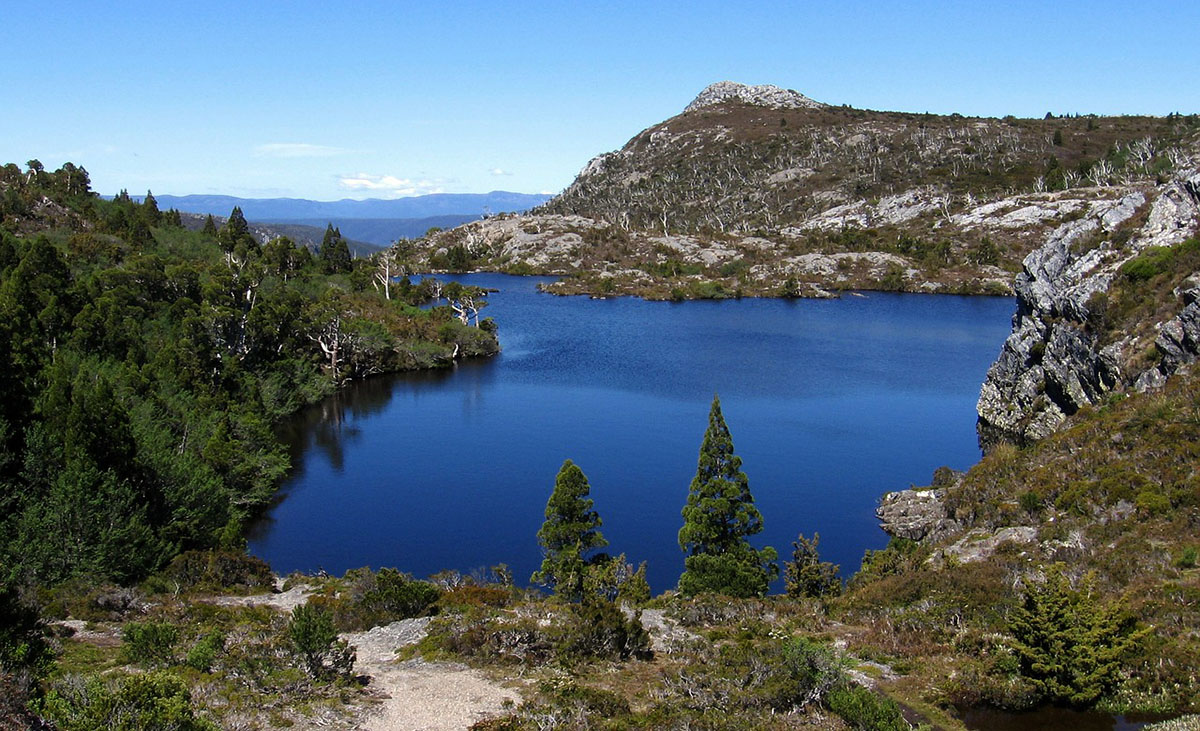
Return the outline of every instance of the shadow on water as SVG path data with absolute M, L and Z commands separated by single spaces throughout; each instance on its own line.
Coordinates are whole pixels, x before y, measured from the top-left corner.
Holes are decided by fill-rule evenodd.
M 959 714 L 966 728 L 976 731 L 1134 731 L 1145 726 L 1172 717 L 1158 714 L 1140 714 L 1118 715 L 1092 711 L 1080 711 L 1056 707 L 1044 707 L 1032 711 L 1014 712 L 988 708 L 964 710 Z
M 362 419 L 384 413 L 398 390 L 432 388 L 452 377 L 459 368 L 471 369 L 479 364 L 472 364 L 444 369 L 390 374 L 373 377 L 352 385 L 316 403 L 303 408 L 277 425 L 275 435 L 287 447 L 292 467 L 282 488 L 275 494 L 262 514 L 254 519 L 248 527 L 246 536 L 251 542 L 269 534 L 275 523 L 273 511 L 288 498 L 289 487 L 303 481 L 308 454 L 314 449 L 324 455 L 324 460 L 339 474 L 344 468 L 346 448 L 362 439 L 363 429 L 356 424 Z

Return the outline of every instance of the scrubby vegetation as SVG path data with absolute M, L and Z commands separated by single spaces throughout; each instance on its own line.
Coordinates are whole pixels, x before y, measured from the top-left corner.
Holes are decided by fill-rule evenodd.
M 801 221 L 829 207 L 815 192 L 833 193 L 842 200 L 879 198 L 924 186 L 943 188 L 954 196 L 987 197 L 1004 193 L 1055 191 L 1079 186 L 1119 184 L 1167 173 L 1181 163 L 1183 142 L 1200 127 L 1200 116 L 1120 117 L 1070 116 L 1041 119 L 998 119 L 897 113 L 841 108 L 783 110 L 732 102 L 677 116 L 637 134 L 621 151 L 607 155 L 563 193 L 542 206 L 538 212 L 580 215 L 633 229 L 685 234 L 778 229 Z
M 681 114 L 637 134 L 621 150 L 596 157 L 564 192 L 525 216 L 503 216 L 438 233 L 417 244 L 432 267 L 454 271 L 463 268 L 565 276 L 547 289 L 555 294 L 630 295 L 656 299 L 717 299 L 746 296 L 788 297 L 817 296 L 852 289 L 1006 295 L 1024 257 L 1054 228 L 1095 214 L 1095 207 L 1134 192 L 1147 193 L 1188 169 L 1200 144 L 1200 116 L 1104 117 L 1072 115 L 1042 119 L 1000 119 L 879 112 L 847 108 L 779 109 L 728 101 Z

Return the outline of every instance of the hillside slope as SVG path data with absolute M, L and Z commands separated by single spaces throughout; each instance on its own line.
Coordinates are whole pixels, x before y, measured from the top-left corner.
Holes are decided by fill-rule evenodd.
M 822 105 L 794 92 L 721 83 L 707 89 L 683 113 L 641 132 L 619 150 L 593 158 L 564 192 L 526 216 L 501 216 L 430 237 L 425 254 L 434 265 L 459 246 L 458 260 L 473 268 L 572 275 L 552 292 L 635 295 L 655 297 L 791 296 L 854 288 L 918 291 L 1005 293 L 1025 256 L 1059 225 L 1082 216 L 1103 215 L 1102 208 L 1136 193 L 1148 196 L 1194 156 L 1200 136 L 1199 117 L 1084 117 L 1032 119 L 994 119 L 871 111 Z

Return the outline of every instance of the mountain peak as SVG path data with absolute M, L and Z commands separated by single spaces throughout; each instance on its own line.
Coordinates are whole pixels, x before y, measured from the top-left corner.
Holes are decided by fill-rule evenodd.
M 793 90 L 785 89 L 772 85 L 747 85 L 730 81 L 721 81 L 709 85 L 684 109 L 684 113 L 732 100 L 736 100 L 747 104 L 777 108 L 822 108 L 828 105 L 813 100 Z

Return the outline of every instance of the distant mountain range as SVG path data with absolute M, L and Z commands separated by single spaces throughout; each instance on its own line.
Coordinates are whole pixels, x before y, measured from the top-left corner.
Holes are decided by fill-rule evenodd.
M 251 222 L 298 224 L 323 228 L 328 224 L 338 227 L 345 237 L 384 246 L 399 238 L 419 236 L 431 227 L 450 228 L 490 213 L 523 212 L 549 200 L 549 195 L 494 191 L 486 194 L 434 194 L 387 200 L 382 199 L 325 201 L 289 198 L 251 199 L 220 195 L 155 196 L 161 210 L 173 208 L 188 213 L 228 216 L 233 207 L 240 207 L 245 217 Z

